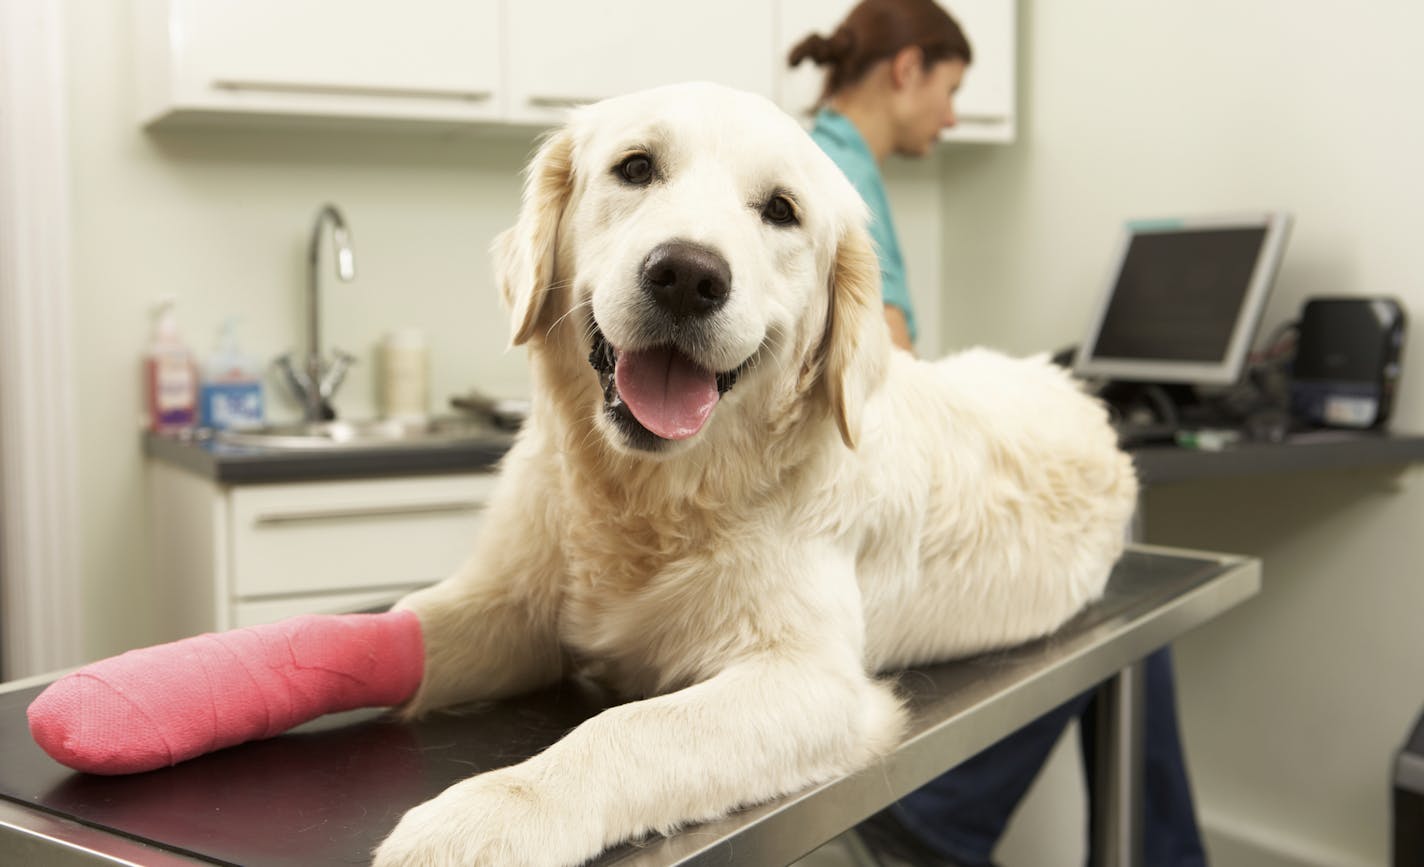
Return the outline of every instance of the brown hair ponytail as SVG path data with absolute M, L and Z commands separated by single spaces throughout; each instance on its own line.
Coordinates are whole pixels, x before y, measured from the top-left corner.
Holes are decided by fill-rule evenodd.
M 829 38 L 812 33 L 791 49 L 787 62 L 793 67 L 806 60 L 827 68 L 825 82 L 818 104 L 824 103 L 843 89 L 860 81 L 876 63 L 893 57 L 906 47 L 920 47 L 926 69 L 941 60 L 960 59 L 967 63 L 973 61 L 970 44 L 956 21 L 932 0 L 864 0 L 854 7 Z

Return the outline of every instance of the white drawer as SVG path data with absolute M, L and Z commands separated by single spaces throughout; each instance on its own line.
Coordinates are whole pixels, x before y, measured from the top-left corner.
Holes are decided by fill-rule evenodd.
M 470 553 L 480 516 L 496 481 L 493 473 L 452 476 L 234 487 L 230 492 L 231 538 L 231 594 L 240 600 L 245 597 L 342 592 L 378 587 L 404 587 L 438 581 L 454 571 Z

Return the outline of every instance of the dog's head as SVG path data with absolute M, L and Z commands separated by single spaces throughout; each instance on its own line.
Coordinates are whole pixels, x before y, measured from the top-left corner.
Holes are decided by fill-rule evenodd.
M 661 88 L 589 105 L 545 141 L 529 168 L 520 220 L 495 243 L 496 268 L 512 317 L 512 342 L 587 357 L 586 375 L 599 386 L 584 390 L 602 435 L 619 451 L 668 455 L 694 446 L 735 413 L 729 405 L 753 400 L 764 411 L 780 400 L 823 401 L 848 446 L 857 440 L 861 403 L 880 380 L 888 350 L 876 259 L 864 226 L 866 209 L 851 185 L 794 120 L 762 97 L 699 83 Z

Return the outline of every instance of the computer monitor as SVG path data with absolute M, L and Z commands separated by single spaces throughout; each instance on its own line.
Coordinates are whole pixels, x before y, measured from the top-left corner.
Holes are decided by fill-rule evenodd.
M 1133 221 L 1126 224 L 1111 267 L 1106 290 L 1075 360 L 1074 373 L 1084 378 L 1104 378 L 1125 382 L 1229 385 L 1239 380 L 1284 250 L 1291 219 L 1286 213 L 1263 213 Z

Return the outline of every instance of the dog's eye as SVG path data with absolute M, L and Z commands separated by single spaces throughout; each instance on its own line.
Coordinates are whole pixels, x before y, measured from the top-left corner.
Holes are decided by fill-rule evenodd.
M 771 198 L 763 208 L 762 215 L 765 220 L 771 223 L 779 225 L 791 225 L 797 222 L 796 212 L 789 200 L 785 196 L 777 195 Z
M 652 180 L 654 169 L 651 158 L 644 154 L 634 154 L 625 158 L 616 166 L 615 171 L 621 179 L 629 183 L 637 185 L 646 185 Z

